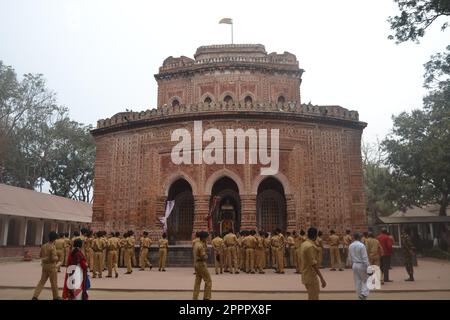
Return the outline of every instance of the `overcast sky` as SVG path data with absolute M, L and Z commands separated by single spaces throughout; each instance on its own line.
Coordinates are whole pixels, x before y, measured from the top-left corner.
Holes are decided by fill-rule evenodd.
M 440 32 L 441 21 L 437 20 L 420 44 L 406 43 L 398 45 L 386 38 L 390 33 L 387 17 L 398 12 L 394 0 L 367 1 L 355 0 L 289 1 L 285 0 L 269 1 L 230 0 L 224 1 L 160 1 L 118 1 L 0 0 L 0 58 L 5 64 L 13 66 L 19 75 L 30 72 L 44 74 L 49 88 L 57 93 L 59 103 L 68 107 L 73 118 L 78 121 L 95 125 L 98 119 L 109 117 L 127 108 L 135 111 L 156 108 L 157 88 L 154 76 L 165 57 L 185 55 L 192 57 L 197 47 L 204 45 L 230 43 L 230 26 L 217 23 L 223 16 L 234 19 L 234 43 L 260 43 L 265 45 L 267 52 L 290 52 L 296 55 L 301 68 L 305 69 L 301 91 L 303 103 L 324 104 L 336 104 L 359 112 L 361 121 L 369 122 L 364 134 L 365 141 L 374 141 L 377 136 L 382 139 L 392 126 L 391 115 L 402 111 L 421 107 L 423 94 L 423 65 L 433 53 L 444 50 L 450 39 L 450 31 Z

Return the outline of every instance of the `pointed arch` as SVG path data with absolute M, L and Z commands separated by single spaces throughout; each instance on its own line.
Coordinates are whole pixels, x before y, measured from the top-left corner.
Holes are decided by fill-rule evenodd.
M 292 192 L 288 178 L 283 174 L 279 172 L 275 175 L 268 176 L 264 175 L 260 175 L 255 178 L 253 182 L 251 190 L 251 194 L 252 194 L 256 195 L 258 191 L 258 187 L 262 181 L 269 177 L 272 177 L 276 179 L 280 182 L 284 189 L 285 195 L 289 195 L 293 193 Z
M 212 189 L 213 186 L 216 181 L 223 177 L 227 177 L 231 179 L 235 182 L 238 187 L 239 193 L 241 196 L 244 192 L 244 184 L 241 178 L 234 172 L 228 169 L 223 169 L 219 170 L 210 175 L 205 184 L 204 193 L 206 195 L 211 195 Z
M 198 189 L 197 185 L 195 181 L 191 176 L 186 173 L 182 171 L 177 171 L 170 175 L 165 181 L 163 185 L 163 188 L 164 196 L 168 197 L 171 185 L 176 181 L 180 179 L 182 179 L 186 180 L 189 184 L 191 186 L 193 195 L 198 195 Z

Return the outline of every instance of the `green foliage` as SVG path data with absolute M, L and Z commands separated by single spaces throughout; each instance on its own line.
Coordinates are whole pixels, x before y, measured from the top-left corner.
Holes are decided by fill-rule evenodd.
M 396 39 L 397 43 L 408 41 L 414 41 L 418 42 L 418 39 L 424 36 L 426 29 L 435 21 L 440 17 L 446 17 L 450 16 L 450 0 L 394 0 L 398 5 L 400 11 L 399 15 L 392 17 L 388 19 L 391 25 L 391 29 L 395 31 L 395 35 L 390 35 L 388 39 Z M 442 31 L 446 29 L 448 25 L 448 21 L 445 21 L 441 27 Z
M 50 185 L 50 193 L 89 202 L 91 198 L 95 152 L 95 147 L 89 131 L 91 127 L 72 121 L 68 117 L 66 108 L 57 105 L 55 94 L 47 89 L 43 75 L 26 74 L 19 82 L 12 67 L 6 66 L 0 60 L 0 182 L 31 189 L 42 186 L 46 180 Z

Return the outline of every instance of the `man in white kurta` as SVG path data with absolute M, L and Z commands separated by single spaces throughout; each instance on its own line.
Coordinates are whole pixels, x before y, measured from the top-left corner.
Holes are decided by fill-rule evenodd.
M 367 277 L 368 279 L 367 270 L 368 265 L 369 267 L 369 262 L 367 252 L 365 245 L 361 241 L 361 233 L 355 233 L 354 236 L 355 241 L 350 244 L 349 249 L 349 253 L 352 264 L 352 266 L 354 277 L 355 287 L 358 297 L 362 300 L 366 300 L 369 294 L 369 290 L 367 286 Z

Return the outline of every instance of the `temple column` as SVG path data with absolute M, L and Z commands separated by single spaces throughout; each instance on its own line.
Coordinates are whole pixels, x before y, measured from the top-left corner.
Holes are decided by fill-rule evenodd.
M 194 198 L 194 205 L 195 209 L 194 211 L 194 215 L 193 236 L 196 232 L 201 231 L 206 231 L 208 227 L 207 216 L 209 212 L 209 204 L 210 196 L 208 195 L 195 195 Z
M 166 196 L 159 196 L 156 198 L 155 205 L 156 208 L 155 213 L 156 219 L 158 220 L 155 225 L 155 233 L 153 236 L 159 238 L 162 234 L 164 232 L 162 223 L 159 222 L 159 219 L 165 216 L 165 214 Z
M 297 229 L 296 223 L 296 216 L 294 198 L 292 194 L 287 194 L 286 196 L 285 194 L 286 202 L 286 209 L 287 217 L 286 226 L 286 230 L 290 232 L 291 232 Z
M 240 195 L 241 205 L 241 220 L 240 229 L 243 230 L 257 229 L 256 220 L 256 195 L 252 194 L 248 195 Z

